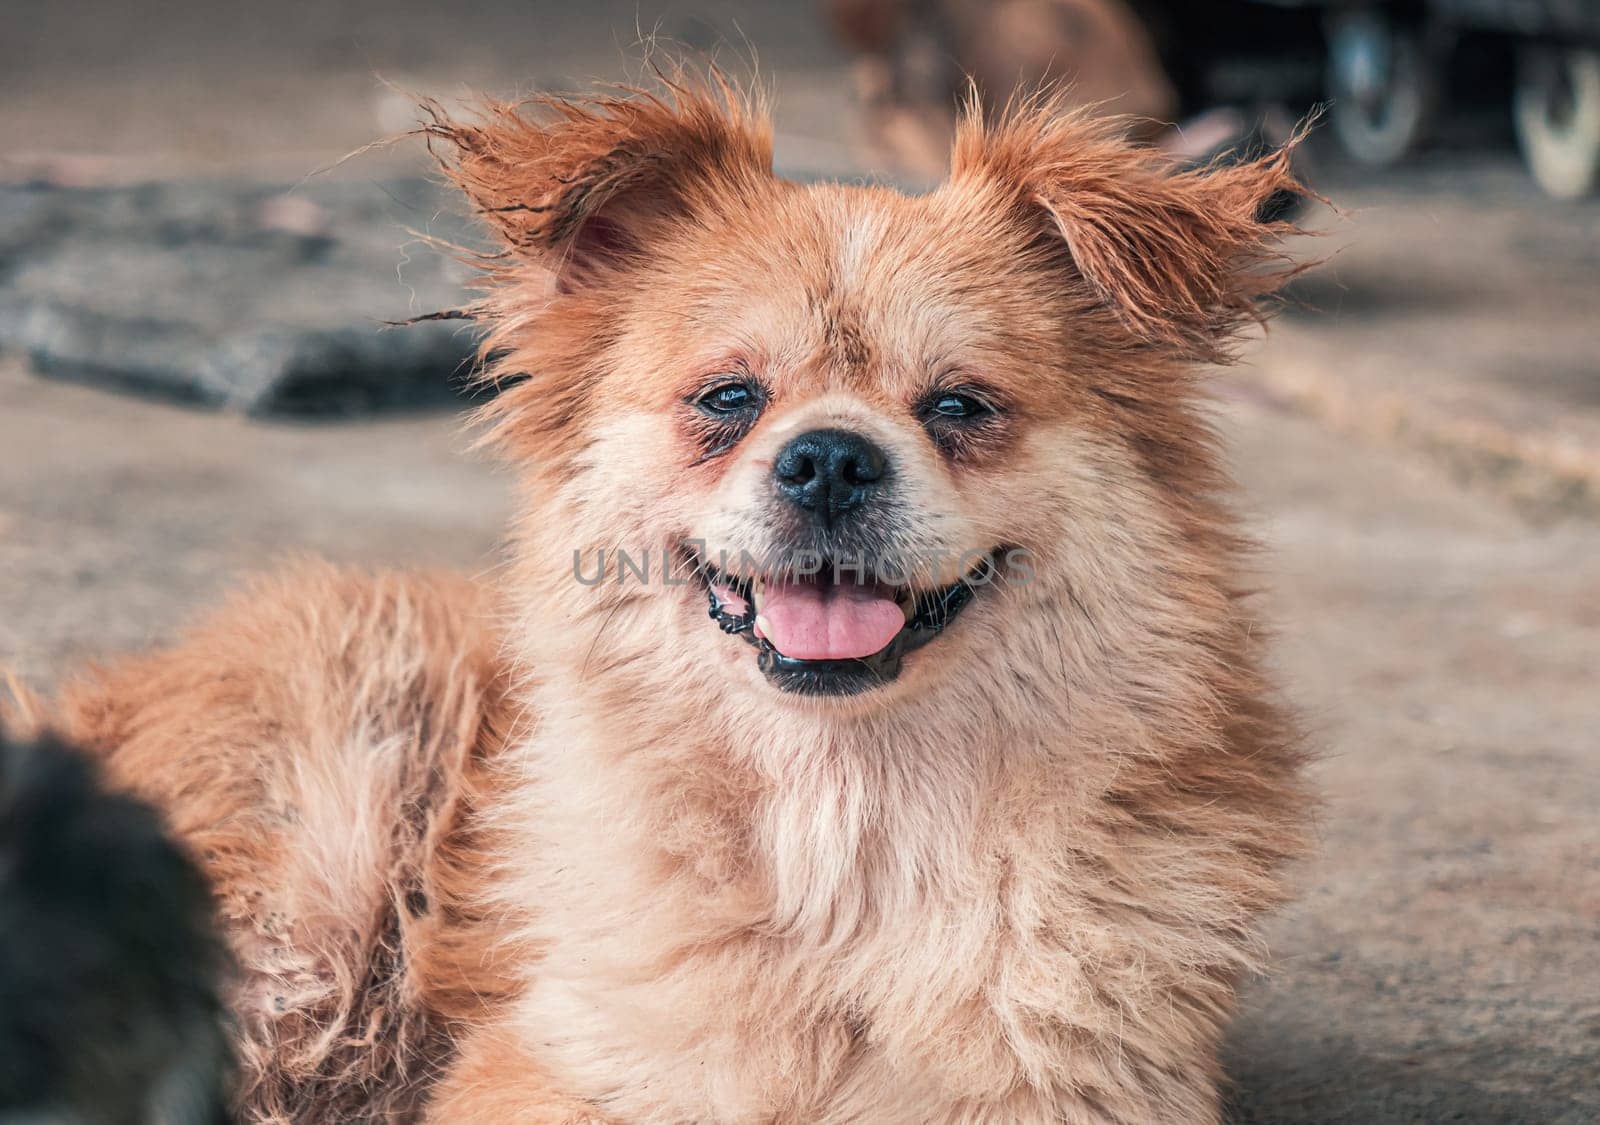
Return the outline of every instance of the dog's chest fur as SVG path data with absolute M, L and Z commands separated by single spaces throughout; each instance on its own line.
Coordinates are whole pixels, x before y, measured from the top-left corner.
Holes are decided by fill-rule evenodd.
M 625 725 L 592 718 L 598 711 L 555 708 L 526 750 L 535 766 L 525 796 L 535 873 L 509 893 L 539 903 L 530 934 L 544 952 L 517 1020 L 564 1085 L 630 1120 L 885 1121 L 886 1104 L 904 1121 L 943 1120 L 963 1104 L 1004 1105 L 1008 1090 L 1051 1090 L 1066 1040 L 1089 1037 L 1116 1014 L 1084 975 L 1091 961 L 1114 973 L 1129 968 L 1095 900 L 1095 871 L 1071 886 L 1076 860 L 1060 848 L 1062 810 L 1083 807 L 1082 796 L 1028 763 L 1028 731 L 1018 731 L 1019 754 L 1009 759 L 995 747 L 949 746 L 936 736 L 911 742 L 867 730 L 826 743 L 796 736 L 780 778 L 732 765 L 727 749 L 704 749 L 706 769 L 681 744 L 663 752 L 637 711 Z

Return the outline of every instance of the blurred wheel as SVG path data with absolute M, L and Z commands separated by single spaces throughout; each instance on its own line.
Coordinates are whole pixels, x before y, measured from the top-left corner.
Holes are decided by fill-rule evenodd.
M 1536 181 L 1550 195 L 1567 200 L 1592 194 L 1600 180 L 1600 52 L 1592 49 L 1528 46 L 1519 53 L 1514 100 L 1515 125 L 1523 155 Z
M 1377 12 L 1358 12 L 1334 17 L 1329 29 L 1328 83 L 1331 100 L 1330 125 L 1346 151 L 1360 162 L 1377 166 L 1392 165 L 1414 149 L 1423 135 L 1433 98 L 1435 74 L 1417 31 L 1395 25 Z

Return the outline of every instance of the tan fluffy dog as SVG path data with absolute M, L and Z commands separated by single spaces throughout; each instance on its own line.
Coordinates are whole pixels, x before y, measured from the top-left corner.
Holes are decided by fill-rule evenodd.
M 515 564 L 492 590 L 449 576 L 365 576 L 307 567 L 250 591 L 174 650 L 126 663 L 69 688 L 60 716 L 122 782 L 157 801 L 211 872 L 243 971 L 234 997 L 248 1120 L 500 1122 L 1215 1122 L 1219 1114 L 1217 1046 L 1240 976 L 1259 962 L 1258 918 L 1283 896 L 1279 867 L 1303 846 L 1307 813 L 1295 740 L 1261 673 L 1260 629 L 1242 598 L 1241 554 L 1194 367 L 1218 359 L 1283 272 L 1257 208 L 1289 182 L 1285 157 L 1184 175 L 1045 101 L 961 128 L 949 181 L 930 195 L 774 178 L 765 116 L 714 81 L 674 83 L 662 94 L 488 109 L 476 124 L 438 117 L 426 131 L 449 149 L 448 171 L 503 240 L 480 311 L 500 395 L 486 410 L 494 443 L 523 474 Z M 592 580 L 599 552 L 620 550 L 650 569 Z M 854 552 L 880 570 L 847 590 L 843 557 Z M 810 551 L 822 571 L 760 561 Z

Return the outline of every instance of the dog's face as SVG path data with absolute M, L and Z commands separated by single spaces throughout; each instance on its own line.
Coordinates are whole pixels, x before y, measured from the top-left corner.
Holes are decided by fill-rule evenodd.
M 612 510 L 644 500 L 652 526 L 639 528 L 641 543 L 670 546 L 698 577 L 700 625 L 694 641 L 755 666 L 778 691 L 830 696 L 860 693 L 957 654 L 956 618 L 1005 585 L 1028 581 L 1034 545 L 1055 540 L 1054 504 L 1039 502 L 1051 477 L 1048 435 L 1072 413 L 1071 396 L 1038 379 L 1039 365 L 1062 342 L 1042 310 L 1052 303 L 1043 271 L 1029 268 L 1020 237 L 1003 255 L 993 245 L 1009 233 L 958 193 L 910 200 L 886 191 L 771 183 L 735 198 L 715 225 L 672 232 L 624 299 L 591 449 Z
M 570 651 L 586 660 L 653 660 L 682 679 L 710 674 L 749 699 L 822 698 L 825 706 L 873 707 L 913 692 L 941 692 L 1059 650 L 1070 607 L 1114 630 L 1116 601 L 1141 583 L 1158 583 L 1172 552 L 1194 535 L 1193 510 L 1215 486 L 1203 428 L 1191 411 L 1193 361 L 1216 357 L 1268 282 L 1260 269 L 1275 229 L 1256 220 L 1260 204 L 1290 183 L 1282 158 L 1202 176 L 1177 176 L 1089 124 L 1040 107 L 993 129 L 969 120 L 958 143 L 950 183 L 916 198 L 882 188 L 795 184 L 772 177 L 766 124 L 728 98 L 680 88 L 668 101 L 609 101 L 538 125 L 500 110 L 484 126 L 436 125 L 461 153 L 451 172 L 507 239 L 488 301 L 497 373 L 521 379 L 491 406 L 501 443 L 529 468 L 533 511 L 525 541 L 571 618 L 590 619 Z

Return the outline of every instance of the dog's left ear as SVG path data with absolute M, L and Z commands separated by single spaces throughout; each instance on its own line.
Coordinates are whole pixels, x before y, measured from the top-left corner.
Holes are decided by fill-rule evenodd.
M 752 180 L 771 178 L 771 127 L 759 103 L 714 71 L 700 78 L 682 74 L 663 77 L 660 90 L 620 89 L 616 94 L 579 99 L 544 97 L 518 104 L 486 102 L 476 120 L 454 120 L 434 103 L 423 103 L 431 119 L 420 131 L 430 142 L 443 141 L 450 149 L 439 154 L 442 168 L 501 239 L 509 261 L 545 267 L 563 289 L 581 288 L 606 271 L 623 266 L 648 246 L 653 226 L 735 196 Z
M 997 197 L 1042 239 L 1064 249 L 1069 283 L 1084 290 L 1083 296 L 1111 312 L 1140 340 L 1193 360 L 1226 360 L 1229 342 L 1243 325 L 1260 317 L 1260 300 L 1298 271 L 1277 245 L 1295 227 L 1266 217 L 1284 194 L 1304 194 L 1289 168 L 1290 147 L 1255 160 L 1201 170 L 1178 171 L 1167 157 L 1120 138 L 1116 125 L 1043 99 L 1015 107 L 992 124 L 970 108 L 957 134 L 952 161 L 952 184 L 978 183 Z

